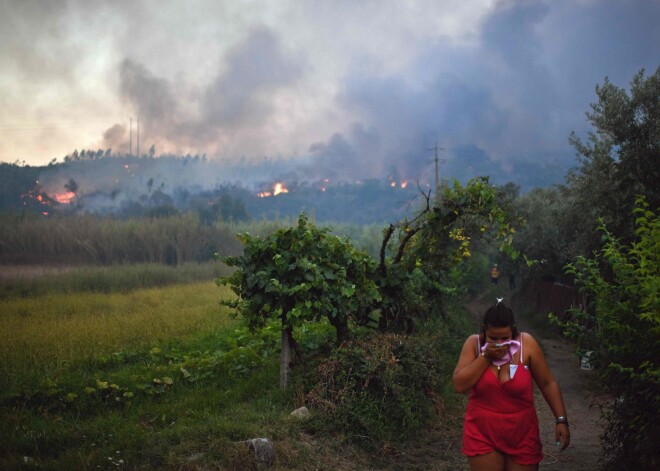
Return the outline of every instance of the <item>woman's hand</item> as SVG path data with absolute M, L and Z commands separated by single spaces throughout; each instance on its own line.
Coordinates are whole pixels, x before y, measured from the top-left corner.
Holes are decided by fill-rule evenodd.
M 556 432 L 555 430 L 557 446 L 560 447 L 561 452 L 568 447 L 570 443 L 570 433 L 569 429 L 568 424 L 564 423 L 557 423 L 556 426 Z
M 453 382 L 455 389 L 458 393 L 466 393 L 471 389 L 490 365 L 490 361 L 486 356 L 486 352 L 477 354 L 479 344 L 477 335 L 471 335 L 465 342 L 462 348 L 460 356 L 453 374 Z
M 496 343 L 492 343 L 488 342 L 490 343 L 486 343 L 486 349 L 483 351 L 485 356 L 490 362 L 502 359 L 508 352 L 508 346 L 497 346 L 500 345 Z

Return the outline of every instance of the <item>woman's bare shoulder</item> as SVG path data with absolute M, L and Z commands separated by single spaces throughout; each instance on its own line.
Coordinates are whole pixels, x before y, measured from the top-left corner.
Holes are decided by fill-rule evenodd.
M 527 332 L 521 332 L 520 336 L 523 344 L 523 348 L 528 349 L 531 351 L 535 350 L 540 349 L 540 347 L 537 341 L 532 335 Z
M 474 346 L 475 348 L 478 346 L 479 336 L 478 334 L 473 334 L 469 336 L 468 336 L 464 343 L 464 347 L 470 346 Z

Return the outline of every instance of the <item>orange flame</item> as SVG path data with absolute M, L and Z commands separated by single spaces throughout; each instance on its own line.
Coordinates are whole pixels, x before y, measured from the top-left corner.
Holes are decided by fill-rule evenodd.
M 273 194 L 276 195 L 277 195 L 281 193 L 288 193 L 289 191 L 284 185 L 284 184 L 278 182 L 278 183 L 275 184 L 273 188 Z
M 289 191 L 282 182 L 278 182 L 273 185 L 273 191 L 264 191 L 257 194 L 257 196 L 262 198 L 266 197 L 275 196 L 279 194 L 286 193 L 290 192 Z
M 54 198 L 58 203 L 63 204 L 69 204 L 75 197 L 76 196 L 74 192 L 64 192 L 66 193 L 62 193 L 54 195 Z
M 401 182 L 401 188 L 404 189 L 407 187 L 408 183 L 408 182 L 404 180 L 404 181 Z

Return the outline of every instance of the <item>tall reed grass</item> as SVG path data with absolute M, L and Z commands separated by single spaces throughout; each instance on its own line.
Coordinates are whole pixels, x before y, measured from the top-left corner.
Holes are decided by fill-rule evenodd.
M 220 223 L 210 226 L 201 224 L 196 213 L 186 213 L 168 217 L 122 220 L 94 215 L 56 215 L 48 218 L 28 217 L 0 214 L 0 264 L 24 264 L 35 263 L 80 265 L 85 264 L 103 265 L 141 263 L 162 263 L 172 265 L 194 261 L 210 261 L 216 252 L 231 256 L 240 253 L 241 247 L 233 232 Z
M 203 281 L 210 281 L 220 275 L 228 274 L 230 269 L 220 262 L 211 261 L 202 263 L 188 262 L 175 267 L 161 264 L 145 263 L 130 265 L 67 267 L 0 266 L 0 298 L 40 296 L 49 293 L 95 292 L 99 293 L 126 292 L 143 288 L 159 287 L 179 283 L 189 283 Z
M 225 255 L 239 255 L 243 249 L 236 237 L 237 233 L 248 232 L 254 236 L 267 235 L 278 229 L 295 224 L 295 220 L 286 218 L 275 220 L 263 219 L 237 223 L 218 221 L 211 225 L 203 224 L 196 213 L 182 213 L 173 216 L 157 218 L 143 217 L 125 220 L 89 214 L 79 215 L 54 215 L 47 218 L 34 216 L 20 216 L 9 214 L 0 214 L 0 264 L 101 265 L 148 263 L 175 265 L 190 262 L 202 262 L 212 260 L 216 252 Z M 364 225 L 328 222 L 322 225 L 332 227 L 333 233 L 343 236 L 348 236 L 356 247 L 366 249 L 373 257 L 378 254 L 382 238 L 383 226 L 378 224 Z

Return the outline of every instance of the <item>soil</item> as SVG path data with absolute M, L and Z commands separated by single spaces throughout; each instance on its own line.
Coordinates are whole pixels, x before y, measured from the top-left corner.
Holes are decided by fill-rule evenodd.
M 603 431 L 599 408 L 594 405 L 595 380 L 593 371 L 581 369 L 572 345 L 555 333 L 536 328 L 530 320 L 519 316 L 516 320 L 521 330 L 531 334 L 541 345 L 551 370 L 561 388 L 570 422 L 571 445 L 561 453 L 556 446 L 554 416 L 535 385 L 535 399 L 544 454 L 544 458 L 539 467 L 540 470 L 574 471 L 592 471 L 598 469 L 602 450 L 599 437 Z M 393 456 L 384 456 L 382 465 L 373 465 L 361 469 L 461 471 L 469 469 L 466 458 L 460 452 L 462 441 L 462 419 L 447 420 L 446 416 L 440 418 L 419 440 L 390 452 Z M 492 299 L 478 298 L 468 305 L 475 318 L 476 326 Z

